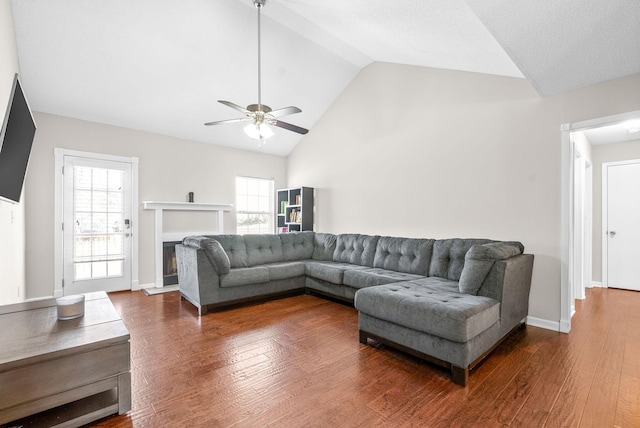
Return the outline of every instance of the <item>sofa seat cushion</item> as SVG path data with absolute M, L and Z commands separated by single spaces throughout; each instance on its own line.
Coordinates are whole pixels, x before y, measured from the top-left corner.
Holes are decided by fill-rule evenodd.
M 467 295 L 456 291 L 443 291 L 441 281 L 436 282 L 433 288 L 429 286 L 428 279 L 412 282 L 403 282 L 359 289 L 356 293 L 354 304 L 359 311 L 370 316 L 455 342 L 464 343 L 491 327 L 499 320 L 499 302 L 488 297 Z M 457 285 L 451 285 L 452 290 L 456 290 Z
M 248 268 L 243 268 L 231 269 L 228 274 L 220 276 L 220 287 L 233 287 L 251 284 L 264 283 L 269 281 L 269 269 L 265 267 L 252 267 Z
M 286 279 L 293 278 L 305 275 L 305 263 L 298 261 L 288 262 L 269 264 L 262 266 L 268 269 L 269 273 L 269 280 L 281 280 Z
M 340 285 L 344 284 L 344 271 L 364 269 L 365 267 L 354 265 L 348 263 L 330 262 L 329 261 L 325 262 L 307 261 L 305 264 L 305 272 L 307 276 Z
M 424 278 L 424 276 L 377 268 L 367 268 L 363 269 L 354 269 L 345 271 L 343 280 L 344 284 L 356 288 L 362 288 L 372 286 L 419 279 Z

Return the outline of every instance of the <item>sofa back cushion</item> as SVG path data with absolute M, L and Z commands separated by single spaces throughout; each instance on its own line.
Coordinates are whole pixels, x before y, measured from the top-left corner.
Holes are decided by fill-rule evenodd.
M 212 238 L 219 242 L 226 253 L 230 261 L 230 268 L 239 268 L 248 267 L 247 250 L 243 236 L 239 235 L 212 235 L 208 238 Z
M 312 260 L 323 261 L 332 261 L 336 246 L 337 239 L 336 235 L 325 233 L 314 233 L 313 240 L 313 244 L 314 246 L 312 256 Z
M 248 260 L 248 264 L 250 267 L 255 266 L 285 261 L 284 260 L 282 241 L 278 235 L 265 235 L 257 234 L 253 235 L 249 234 L 243 236 L 245 243 Z
M 472 246 L 485 244 L 493 241 L 486 239 L 463 239 L 456 238 L 450 239 L 436 240 L 433 247 L 433 254 L 429 270 L 429 276 L 435 276 L 452 280 L 459 281 L 464 266 L 466 253 Z
M 356 234 L 341 234 L 337 236 L 336 248 L 333 257 L 333 261 L 347 263 L 364 266 L 373 267 L 375 252 L 377 243 L 380 237 Z
M 307 231 L 301 232 L 287 233 L 278 235 L 282 243 L 282 247 L 284 255 L 284 261 L 293 261 L 311 259 L 314 249 L 314 233 Z
M 379 268 L 401 272 L 428 276 L 435 239 L 421 239 L 403 238 L 383 236 L 378 240 L 374 258 L 374 268 Z

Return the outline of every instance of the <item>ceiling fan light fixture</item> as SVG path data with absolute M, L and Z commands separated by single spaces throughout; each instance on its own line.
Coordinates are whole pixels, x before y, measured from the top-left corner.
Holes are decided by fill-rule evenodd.
M 273 130 L 264 123 L 260 124 L 251 123 L 244 127 L 244 132 L 251 138 L 257 140 L 261 140 L 269 138 L 273 136 L 274 134 Z

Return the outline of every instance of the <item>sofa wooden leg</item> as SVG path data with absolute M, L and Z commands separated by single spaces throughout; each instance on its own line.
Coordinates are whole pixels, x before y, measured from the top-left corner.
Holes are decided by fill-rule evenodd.
M 207 314 L 208 312 L 208 305 L 202 305 L 198 307 L 198 312 L 199 316 L 202 316 Z
M 367 335 L 366 333 L 361 330 L 359 330 L 359 342 L 362 344 L 368 344 Z
M 463 368 L 453 365 L 451 365 L 451 369 L 452 381 L 456 384 L 463 386 L 466 386 L 469 378 L 469 367 Z

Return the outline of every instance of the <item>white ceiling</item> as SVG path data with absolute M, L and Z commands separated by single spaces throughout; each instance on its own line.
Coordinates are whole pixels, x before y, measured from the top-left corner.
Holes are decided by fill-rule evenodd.
M 285 117 L 285 121 L 311 129 L 353 78 L 365 66 L 374 61 L 381 61 L 527 78 L 541 95 L 550 95 L 583 86 L 640 72 L 640 4 L 635 0 L 582 0 L 578 2 L 491 0 L 406 0 L 393 2 L 382 0 L 269 0 L 263 11 L 262 101 L 275 109 L 295 104 L 303 113 Z M 284 156 L 304 137 L 281 129 L 261 148 L 243 133 L 240 124 L 205 127 L 204 122 L 240 117 L 238 113 L 216 102 L 221 98 L 244 106 L 257 102 L 257 11 L 250 0 L 12 0 L 22 81 L 33 109 L 46 112 L 204 142 Z
M 635 119 L 595 128 L 588 129 L 582 131 L 592 145 L 598 145 L 634 141 L 640 141 L 640 117 Z

